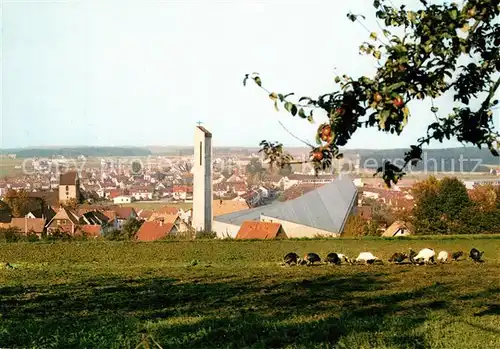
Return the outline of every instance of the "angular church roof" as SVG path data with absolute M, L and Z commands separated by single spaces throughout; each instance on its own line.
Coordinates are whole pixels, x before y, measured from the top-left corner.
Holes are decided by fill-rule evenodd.
M 346 220 L 355 204 L 357 195 L 357 189 L 352 180 L 352 179 L 345 175 L 337 178 L 332 182 L 322 186 L 295 199 L 284 202 L 280 202 L 247 210 L 236 212 L 230 214 L 214 217 L 215 221 L 237 225 L 241 225 L 244 221 L 255 220 L 260 220 L 260 215 L 283 220 L 335 233 L 341 233 L 344 227 Z
M 197 126 L 197 128 L 203 132 L 204 132 L 207 137 L 212 137 L 212 133 L 208 131 L 205 127 L 201 126 Z

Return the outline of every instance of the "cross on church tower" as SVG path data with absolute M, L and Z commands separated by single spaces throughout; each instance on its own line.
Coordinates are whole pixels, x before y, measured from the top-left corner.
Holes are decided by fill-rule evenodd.
M 199 125 L 197 126 L 199 126 L 203 123 L 200 121 L 195 122 Z

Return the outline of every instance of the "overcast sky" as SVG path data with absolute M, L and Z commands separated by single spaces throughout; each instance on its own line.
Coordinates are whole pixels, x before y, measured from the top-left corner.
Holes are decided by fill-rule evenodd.
M 297 136 L 313 141 L 317 125 L 311 125 L 284 112 L 276 112 L 266 94 L 252 84 L 244 88 L 241 80 L 246 72 L 259 72 L 267 88 L 281 92 L 295 92 L 300 95 L 313 96 L 333 90 L 335 71 L 352 75 L 370 74 L 374 68 L 374 60 L 358 55 L 358 46 L 370 35 L 363 27 L 348 20 L 345 15 L 350 11 L 367 15 L 367 26 L 375 31 L 379 27 L 368 18 L 373 18 L 372 0 L 252 0 L 214 1 L 210 0 L 120 1 L 99 0 L 89 1 L 8 1 L 4 0 L 2 16 L 2 148 L 55 145 L 191 145 L 195 122 L 200 120 L 214 133 L 214 145 L 257 146 L 261 139 L 280 140 L 286 145 L 301 145 L 278 124 L 279 119 Z M 434 118 L 426 104 L 412 105 L 412 117 L 402 137 L 391 136 L 372 130 L 361 130 L 349 144 L 348 148 L 383 148 L 406 147 L 426 132 L 426 127 Z M 440 101 L 442 106 L 450 106 L 449 101 Z M 455 146 L 460 144 L 449 142 L 444 146 Z

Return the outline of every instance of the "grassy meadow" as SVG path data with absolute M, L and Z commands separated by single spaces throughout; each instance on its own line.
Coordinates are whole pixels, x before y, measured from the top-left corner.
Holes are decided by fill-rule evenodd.
M 0 346 L 11 348 L 147 348 L 427 348 L 474 349 L 500 348 L 500 237 L 493 238 L 419 239 L 390 240 L 374 239 L 252 241 L 208 241 L 136 243 L 132 242 L 93 242 L 15 243 L 0 245 L 0 262 L 15 263 L 16 269 L 0 268 Z M 317 252 L 323 257 L 329 252 L 335 251 L 354 256 L 363 251 L 370 251 L 386 261 L 394 251 L 407 251 L 408 247 L 468 252 L 472 246 L 484 251 L 485 263 L 475 264 L 470 260 L 432 266 L 389 265 L 349 266 L 282 267 L 279 263 L 287 252 Z

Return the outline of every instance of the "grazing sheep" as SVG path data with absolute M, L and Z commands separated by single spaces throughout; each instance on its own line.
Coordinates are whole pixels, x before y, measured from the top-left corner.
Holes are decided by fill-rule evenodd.
M 485 252 L 481 252 L 475 248 L 472 248 L 470 252 L 469 257 L 475 262 L 482 262 L 481 258 L 484 253 Z
M 448 261 L 449 256 L 448 252 L 444 251 L 440 251 L 438 255 L 437 259 L 439 262 L 444 263 Z
M 314 253 L 307 253 L 304 257 L 301 263 L 301 264 L 305 264 L 308 266 L 312 265 L 317 262 L 320 263 L 321 261 L 321 259 L 318 254 Z
M 328 264 L 334 265 L 338 265 L 341 264 L 341 261 L 337 253 L 330 253 L 326 256 L 325 261 Z
M 363 252 L 359 254 L 355 261 L 357 263 L 373 264 L 376 262 L 380 263 L 381 261 L 375 256 L 370 252 Z
M 464 254 L 464 252 L 463 251 L 460 251 L 452 253 L 452 257 L 451 257 L 453 261 L 458 261 Z
M 396 264 L 402 263 L 405 259 L 409 258 L 407 257 L 409 256 L 403 253 L 394 253 L 388 261 L 391 262 L 398 263 Z
M 421 261 L 419 260 L 423 260 L 424 264 L 426 264 L 430 262 L 434 263 L 435 252 L 433 249 L 427 248 L 425 248 L 419 251 L 419 253 L 412 259 L 418 263 Z
M 284 260 L 284 264 L 290 266 L 293 264 L 298 264 L 300 257 L 298 254 L 292 252 L 285 255 Z
M 347 263 L 352 264 L 352 262 L 349 257 L 345 256 L 347 255 L 342 254 L 338 253 L 340 254 L 337 254 L 342 264 L 343 262 Z

